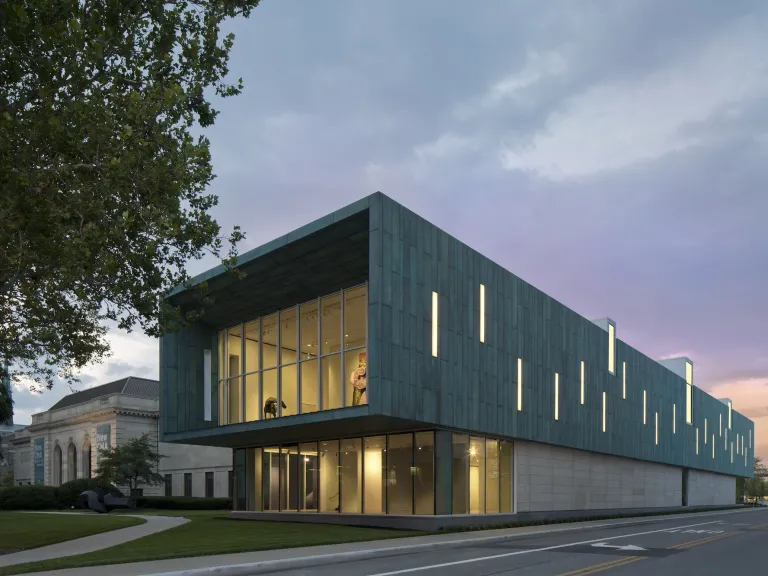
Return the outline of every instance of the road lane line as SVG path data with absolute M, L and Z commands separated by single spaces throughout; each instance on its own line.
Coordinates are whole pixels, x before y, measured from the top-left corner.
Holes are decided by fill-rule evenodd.
M 691 542 L 686 545 L 678 546 L 677 550 L 687 550 L 694 547 L 712 542 L 718 540 L 733 536 L 734 536 L 743 532 L 735 531 L 705 539 Z
M 539 552 L 543 552 L 613 540 L 622 539 L 627 539 L 652 534 L 667 532 L 668 528 L 661 529 L 631 534 L 613 536 L 578 542 L 522 550 L 500 554 L 437 564 L 404 569 L 381 573 L 373 574 L 369 576 L 393 576 L 397 575 L 466 564 L 503 558 Z M 718 523 L 718 521 L 711 521 L 709 522 L 700 523 L 678 527 L 682 529 L 714 524 Z
M 630 557 L 621 562 L 611 566 L 603 567 L 594 570 L 583 572 L 578 576 L 586 576 L 614 568 L 622 567 L 627 565 L 639 561 L 646 559 L 643 557 Z
M 717 535 L 713 536 L 710 536 L 694 540 L 685 541 L 672 546 L 668 547 L 668 549 L 680 549 L 685 547 L 694 543 L 703 543 L 716 538 L 716 537 L 722 535 Z
M 612 568 L 624 565 L 645 558 L 635 557 L 626 557 L 599 564 L 589 566 L 556 575 L 558 576 L 584 576 Z

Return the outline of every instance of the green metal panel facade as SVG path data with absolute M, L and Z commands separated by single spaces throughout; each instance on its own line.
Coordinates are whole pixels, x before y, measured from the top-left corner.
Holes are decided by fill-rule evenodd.
M 728 407 L 694 386 L 692 426 L 685 423 L 685 379 L 618 339 L 616 345 L 616 374 L 608 372 L 608 332 L 566 307 L 384 195 L 374 195 L 370 210 L 369 313 L 370 411 L 453 429 L 500 437 L 516 438 L 747 477 L 753 468 L 753 450 L 748 450 L 749 434 L 754 435 L 753 422 L 733 411 L 732 430 L 728 432 L 728 451 L 717 427 L 721 413 L 726 423 Z M 431 356 L 432 291 L 439 294 L 438 327 L 438 357 Z M 523 359 L 523 411 L 517 411 L 517 358 Z M 481 282 L 485 287 L 485 343 L 479 341 Z M 743 453 L 731 455 L 731 439 L 736 452 L 736 434 L 745 435 L 746 465 Z M 554 373 L 559 374 L 559 421 L 554 420 Z M 585 405 L 580 404 L 580 361 L 585 361 Z M 606 432 L 602 432 L 602 392 L 607 399 Z M 626 362 L 627 398 L 622 399 L 622 368 Z M 643 425 L 643 389 L 647 395 L 647 419 Z M 659 442 L 654 441 L 656 413 L 659 419 Z M 704 418 L 708 421 L 709 438 L 704 441 Z M 677 408 L 676 430 L 673 434 L 673 405 Z M 696 428 L 700 428 L 698 456 L 696 452 Z M 715 436 L 715 458 L 712 454 L 712 432 Z
M 728 407 L 694 386 L 692 426 L 685 423 L 685 380 L 617 338 L 615 375 L 608 373 L 608 333 L 384 195 L 377 193 L 242 256 L 241 262 L 254 263 L 307 238 L 335 225 L 343 225 L 367 212 L 369 310 L 368 325 L 368 419 L 388 417 L 400 422 L 426 423 L 437 429 L 467 431 L 494 437 L 522 439 L 734 475 L 750 477 L 753 466 L 754 424 L 734 410 L 727 448 L 718 428 L 720 414 L 727 426 Z M 288 417 L 284 422 L 258 421 L 217 428 L 218 398 L 216 379 L 218 372 L 216 332 L 227 327 L 202 323 L 161 339 L 161 432 L 177 442 L 192 438 L 202 444 L 207 436 L 299 426 L 322 419 L 337 420 L 353 408 Z M 212 350 L 212 421 L 203 419 L 203 349 Z M 439 294 L 438 357 L 432 357 L 432 291 Z M 479 342 L 480 284 L 485 285 L 485 343 Z M 517 411 L 517 358 L 523 359 L 523 411 Z M 559 374 L 559 421 L 554 420 L 554 372 Z M 580 361 L 585 361 L 585 405 L 580 404 Z M 736 434 L 744 438 L 745 453 L 731 454 L 731 440 L 736 451 Z M 602 392 L 607 397 L 606 432 L 602 432 Z M 627 399 L 622 399 L 622 366 L 626 363 Z M 213 284 L 224 272 L 202 274 L 201 278 Z M 643 424 L 643 389 L 647 394 L 647 421 Z M 227 306 L 226 294 L 217 294 L 218 306 Z M 655 443 L 655 416 L 659 416 L 659 443 Z M 672 405 L 677 407 L 676 430 L 673 434 Z M 344 273 L 358 281 L 358 272 L 350 273 L 347 265 Z M 700 428 L 698 456 L 696 452 L 696 428 Z M 703 431 L 705 418 L 709 429 L 706 442 Z M 262 312 L 254 301 L 254 317 Z M 715 458 L 712 454 L 712 433 L 715 437 Z
M 217 341 L 217 332 L 202 322 L 198 322 L 186 329 L 166 335 L 160 340 L 160 431 L 161 435 L 217 427 L 218 401 L 216 379 L 218 372 Z M 204 353 L 206 349 L 211 350 L 212 416 L 211 422 L 204 419 Z

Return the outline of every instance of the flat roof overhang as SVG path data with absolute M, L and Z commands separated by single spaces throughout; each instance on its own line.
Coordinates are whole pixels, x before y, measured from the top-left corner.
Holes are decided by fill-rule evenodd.
M 369 415 L 369 406 L 354 407 L 230 425 L 179 433 L 163 434 L 162 442 L 233 448 L 295 443 L 299 442 L 375 435 L 402 432 L 434 429 L 435 425 L 426 423 L 380 415 Z
M 220 329 L 246 321 L 365 282 L 368 278 L 369 244 L 369 197 L 364 199 L 260 247 L 241 255 L 238 259 L 238 268 L 247 274 L 245 278 L 239 279 L 225 270 L 223 266 L 218 266 L 194 278 L 191 283 L 192 287 L 207 281 L 208 291 L 214 302 L 203 305 L 196 290 L 177 288 L 168 296 L 172 303 L 180 305 L 183 311 L 204 308 L 205 314 L 202 321 L 213 328 Z

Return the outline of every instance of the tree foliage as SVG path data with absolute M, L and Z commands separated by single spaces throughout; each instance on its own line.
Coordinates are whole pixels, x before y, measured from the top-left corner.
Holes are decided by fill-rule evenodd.
M 753 499 L 762 500 L 764 496 L 768 495 L 768 488 L 765 477 L 766 469 L 761 458 L 756 456 L 754 459 L 754 464 L 753 477 L 746 480 L 746 496 Z
M 109 353 L 104 322 L 111 321 L 126 331 L 138 326 L 151 336 L 199 318 L 207 301 L 204 284 L 200 289 L 200 306 L 182 311 L 167 304 L 163 298 L 171 288 L 188 282 L 187 263 L 212 252 L 234 271 L 237 242 L 244 237 L 237 226 L 228 237 L 230 247 L 210 213 L 218 198 L 206 190 L 214 177 L 208 139 L 193 133 L 212 125 L 218 115 L 209 98 L 238 95 L 243 82 L 225 83 L 234 36 L 221 34 L 221 24 L 230 17 L 248 17 L 260 0 L 1 0 L 0 5 L 0 253 L 0 356 L 12 359 L 14 378 L 26 377 L 50 388 L 56 376 L 72 381 L 77 370 Z
M 12 399 L 1 377 L 0 379 L 0 425 L 6 423 L 10 423 L 13 415 L 13 410 Z
M 132 438 L 120 445 L 100 451 L 98 463 L 97 477 L 101 482 L 113 484 L 120 487 L 128 487 L 132 496 L 140 486 L 153 486 L 163 484 L 163 476 L 156 471 L 160 460 L 163 456 L 156 452 L 148 435 L 144 434 L 140 436 Z

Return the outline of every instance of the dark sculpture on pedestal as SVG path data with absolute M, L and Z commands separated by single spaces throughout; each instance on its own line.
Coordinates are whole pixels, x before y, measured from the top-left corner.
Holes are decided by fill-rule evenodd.
M 82 492 L 77 499 L 76 506 L 79 508 L 88 509 L 100 513 L 107 513 L 112 510 L 117 509 L 128 509 L 133 507 L 130 502 L 129 498 L 124 496 L 118 492 L 106 493 L 102 490 L 97 489 Z

